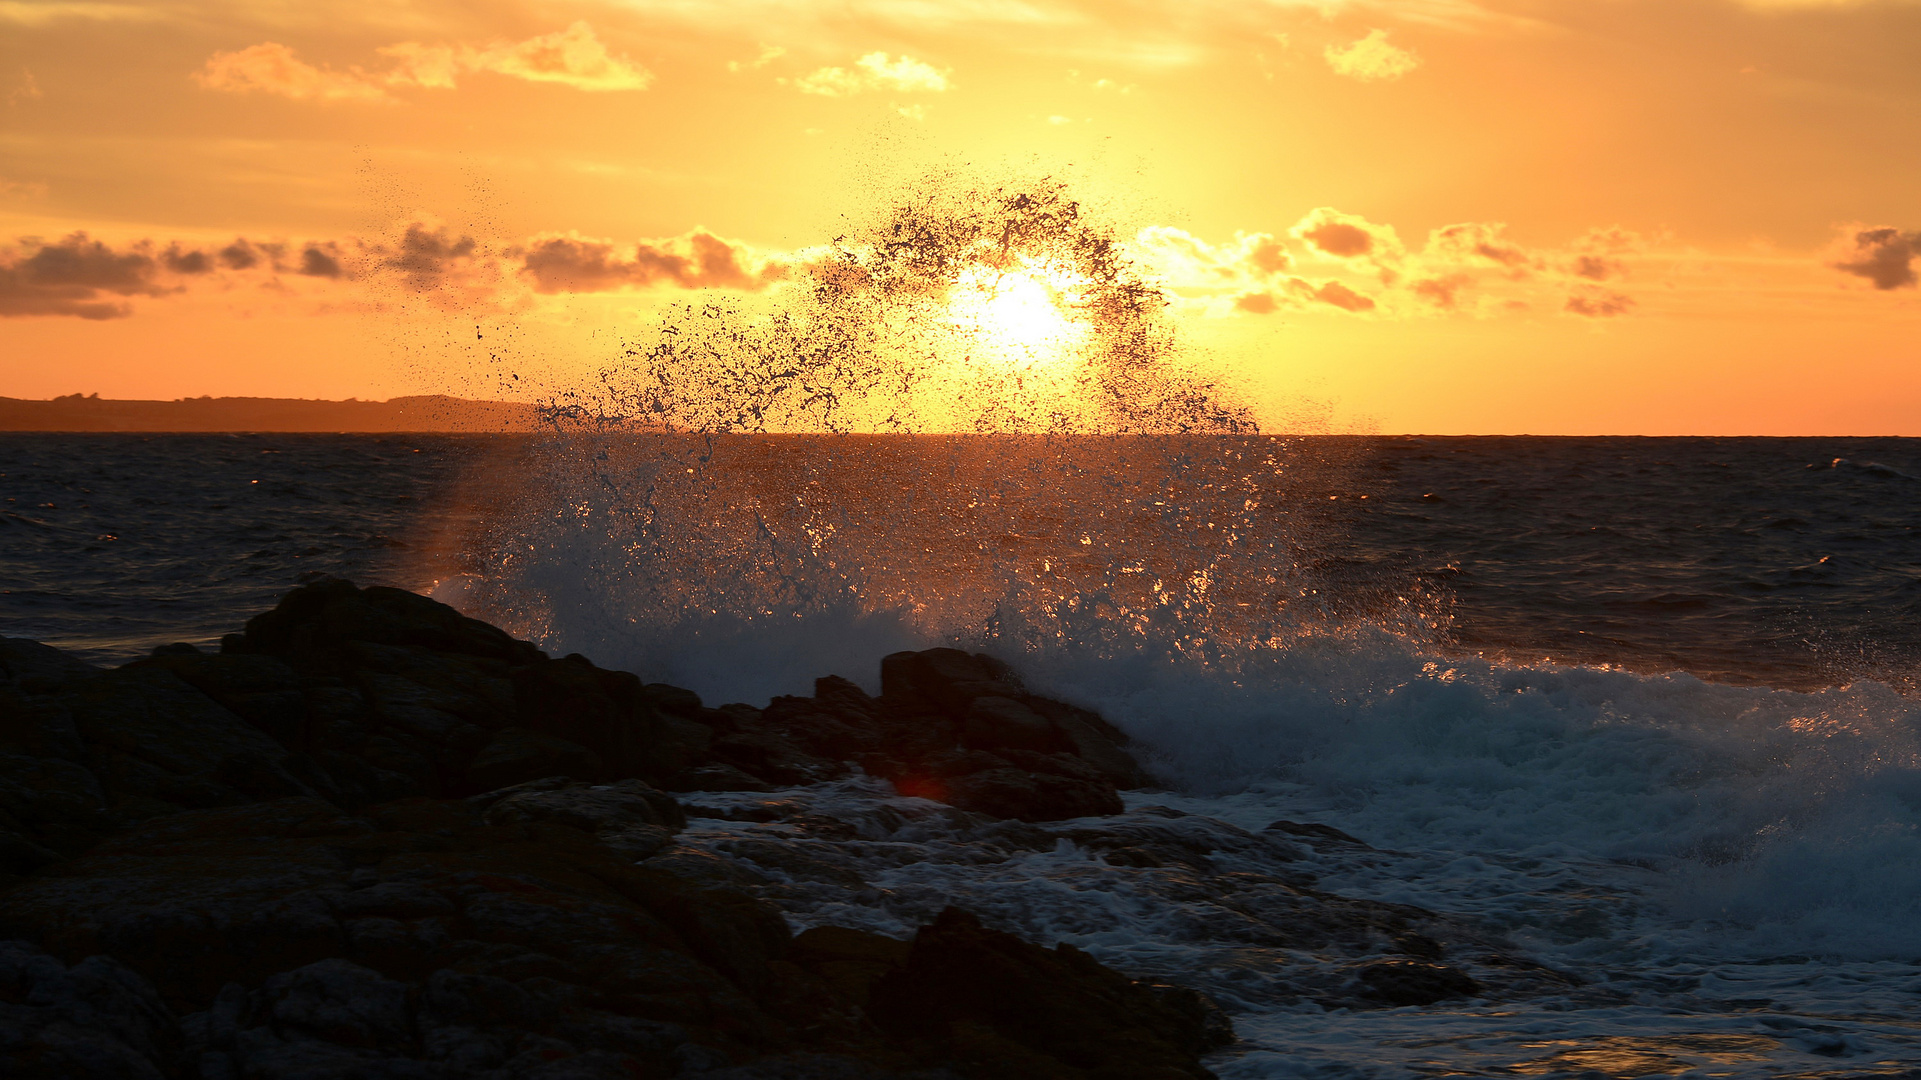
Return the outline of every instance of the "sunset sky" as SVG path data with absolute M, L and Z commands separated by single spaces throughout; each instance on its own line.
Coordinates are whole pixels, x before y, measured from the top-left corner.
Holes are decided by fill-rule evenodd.
M 488 2 L 289 0 L 0 1 L 0 395 L 174 398 L 207 394 L 377 398 L 420 392 L 536 396 L 591 373 L 663 304 L 705 288 L 768 297 L 792 287 L 789 269 L 928 171 L 1062 179 L 1122 235 L 1140 272 L 1167 289 L 1191 354 L 1248 394 L 1267 426 L 1440 433 L 1921 434 L 1921 3 L 1898 0 L 964 0 Z

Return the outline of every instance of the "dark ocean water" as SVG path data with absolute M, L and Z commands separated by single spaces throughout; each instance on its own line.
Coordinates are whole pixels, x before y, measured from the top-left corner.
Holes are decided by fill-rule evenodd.
M 1315 526 L 1303 563 L 1319 575 L 1328 603 L 1364 618 L 1372 597 L 1417 589 L 1438 623 L 1438 646 L 1497 659 L 1619 665 L 1638 672 L 1686 671 L 1716 681 L 1809 689 L 1866 676 L 1911 689 L 1921 657 L 1921 439 L 1328 438 L 1279 439 L 1278 454 L 1291 471 L 1275 488 L 1289 515 Z M 0 434 L 0 634 L 45 640 L 102 662 L 128 659 L 164 642 L 215 640 L 297 583 L 323 573 L 425 588 L 466 563 L 449 536 L 515 493 L 494 490 L 476 506 L 475 479 L 530 452 L 526 439 L 491 436 L 154 435 Z

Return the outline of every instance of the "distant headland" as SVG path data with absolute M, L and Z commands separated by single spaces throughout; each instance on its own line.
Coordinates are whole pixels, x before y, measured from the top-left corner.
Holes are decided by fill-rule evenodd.
M 537 406 L 521 403 L 462 399 L 443 395 L 402 396 L 386 401 L 295 399 L 248 397 L 208 397 L 161 400 L 119 400 L 74 394 L 47 400 L 0 398 L 0 432 L 351 432 L 355 433 L 532 431 L 541 426 Z

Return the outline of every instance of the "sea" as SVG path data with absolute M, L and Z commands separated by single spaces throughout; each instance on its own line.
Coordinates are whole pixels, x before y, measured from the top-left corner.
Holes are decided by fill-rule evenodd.
M 541 436 L 0 434 L 0 635 L 36 639 L 110 666 L 179 640 L 210 646 L 299 583 L 331 575 L 422 590 L 542 645 L 696 690 L 711 704 L 811 692 L 813 677 L 838 673 L 877 691 L 879 657 L 897 649 L 953 644 L 1005 658 L 1036 691 L 1097 709 L 1128 733 L 1159 787 L 1127 795 L 1126 828 L 1173 830 L 1211 852 L 1208 872 L 1117 862 L 1067 828 L 1050 847 L 996 844 L 978 823 L 867 778 L 770 795 L 701 795 L 684 847 L 750 857 L 777 836 L 821 853 L 764 878 L 796 927 L 835 922 L 901 935 L 949 902 L 1041 943 L 1072 942 L 1127 973 L 1201 987 L 1232 1013 L 1241 1042 L 1208 1059 L 1221 1077 L 1921 1077 L 1921 439 L 1205 436 L 712 436 L 577 432 Z M 1282 881 L 1429 913 L 1451 956 L 1503 957 L 1528 978 L 1483 978 L 1485 994 L 1422 1007 L 1364 1008 L 1333 990 L 1360 958 L 1275 932 L 1262 893 Z M 755 801 L 797 806 L 856 826 L 829 842 L 751 812 Z M 1296 823 L 1293 845 L 1252 843 L 1277 819 Z

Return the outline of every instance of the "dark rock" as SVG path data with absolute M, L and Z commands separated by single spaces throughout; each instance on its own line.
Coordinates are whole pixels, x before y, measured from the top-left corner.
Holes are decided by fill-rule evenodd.
M 572 742 L 520 728 L 509 728 L 499 733 L 468 762 L 466 773 L 470 785 L 486 790 L 493 790 L 544 777 L 559 775 L 592 777 L 603 773 L 599 757 L 586 748 Z
M 1010 768 L 984 771 L 950 779 L 939 796 L 931 796 L 964 810 L 1034 822 L 1123 813 L 1125 807 L 1112 786 L 1074 777 L 1029 772 Z
M 961 741 L 966 748 L 992 751 L 1008 749 L 1032 751 L 1045 754 L 1071 749 L 1072 743 L 1057 726 L 1020 702 L 1010 698 L 990 695 L 973 698 L 962 718 Z
M 667 784 L 669 790 L 685 792 L 707 791 L 718 792 L 736 791 L 765 792 L 775 790 L 773 786 L 731 765 L 723 764 L 711 764 L 684 771 Z
M 810 928 L 794 938 L 789 951 L 789 958 L 826 980 L 842 998 L 864 1008 L 868 1006 L 874 985 L 891 972 L 906 965 L 911 948 L 909 943 L 864 931 L 832 926 Z
M 1284 820 L 1278 820 L 1266 826 L 1264 831 L 1278 833 L 1299 839 L 1318 849 L 1329 844 L 1368 847 L 1364 842 L 1330 826 L 1316 823 L 1300 823 Z
M 905 964 L 873 985 L 871 1012 L 882 1027 L 900 1035 L 933 1043 L 971 1072 L 997 1076 L 1097 1076 L 1114 1080 L 1212 1076 L 1197 1061 L 1220 1037 L 1191 1011 L 1170 1004 L 1152 990 L 1109 970 L 1069 944 L 1049 950 L 983 927 L 973 915 L 952 907 L 917 933 Z
M 567 784 L 563 786 L 543 785 L 490 800 L 483 817 L 490 826 L 525 825 L 537 822 L 550 822 L 587 832 L 611 849 L 639 861 L 667 846 L 674 833 L 685 826 L 686 816 L 674 798 L 635 779 L 608 785 Z
M 1447 999 L 1473 997 L 1481 991 L 1479 983 L 1464 972 L 1447 965 L 1398 960 L 1391 960 L 1367 965 L 1358 973 L 1363 995 L 1391 1006 L 1428 1006 Z
M 643 686 L 642 691 L 651 705 L 661 712 L 684 717 L 696 716 L 703 707 L 700 696 L 692 691 L 662 683 L 651 683 Z
M 1018 697 L 1022 691 L 1019 681 L 1003 663 L 983 654 L 969 654 L 952 648 L 939 648 L 918 652 L 900 652 L 884 657 L 882 663 L 882 697 L 900 705 L 926 707 L 956 718 L 963 716 L 974 698 L 986 696 Z
M 93 956 L 69 967 L 23 941 L 0 941 L 0 1075 L 38 1080 L 159 1078 L 179 1049 L 179 1034 L 173 1017 L 145 979 L 106 956 Z

